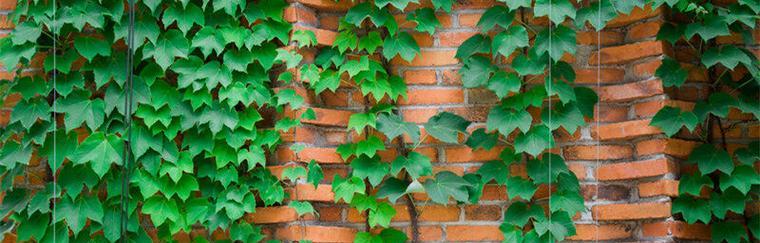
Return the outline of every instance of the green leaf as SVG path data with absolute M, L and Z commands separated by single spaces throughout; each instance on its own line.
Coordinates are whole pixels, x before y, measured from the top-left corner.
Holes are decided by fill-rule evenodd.
M 511 162 L 507 162 L 499 160 L 494 160 L 484 164 L 477 170 L 477 174 L 481 175 L 482 182 L 487 183 L 491 181 L 491 180 L 495 180 L 498 184 L 503 185 L 505 184 L 509 176 L 510 172 L 510 166 Z
M 515 50 L 525 47 L 529 46 L 529 39 L 528 34 L 525 28 L 521 25 L 514 25 L 509 27 L 504 31 L 502 31 L 495 35 L 492 42 L 492 50 L 499 53 L 505 57 L 509 57 L 513 54 Z
M 249 51 L 245 50 L 237 51 L 229 50 L 224 53 L 223 59 L 224 65 L 228 67 L 231 70 L 246 73 L 248 69 L 248 65 L 252 63 L 254 59 L 254 54 Z
M 374 53 L 377 48 L 383 45 L 383 41 L 381 36 L 379 32 L 375 31 L 371 31 L 364 36 L 359 39 L 358 46 L 357 45 L 358 50 L 365 50 L 370 54 Z
M 721 149 L 717 149 L 714 145 L 708 144 L 703 144 L 693 150 L 687 161 L 690 163 L 695 163 L 697 164 L 702 175 L 706 175 L 711 173 L 714 171 L 719 170 L 727 174 L 731 174 L 734 169 L 733 162 L 730 155 L 725 151 Z
M 415 152 L 409 152 L 407 157 L 399 156 L 392 162 L 390 171 L 393 175 L 397 175 L 403 168 L 408 174 L 414 180 L 422 176 L 427 176 L 432 175 L 432 166 L 430 158 L 422 154 Z
M 554 140 L 552 134 L 550 130 L 547 126 L 543 125 L 539 125 L 533 127 L 527 132 L 519 134 L 516 138 L 514 144 L 516 152 L 525 152 L 531 155 L 536 156 L 545 150 L 554 147 Z
M 25 21 L 18 24 L 13 29 L 10 34 L 11 40 L 14 45 L 22 45 L 28 42 L 36 43 L 38 38 L 42 35 L 42 27 L 34 21 Z
M 756 0 L 739 0 L 738 3 L 745 6 L 746 6 L 753 10 L 752 11 L 756 13 L 760 13 L 760 1 Z
M 392 228 L 386 228 L 381 231 L 379 235 L 383 242 L 406 242 L 408 239 L 407 235 L 403 232 Z
M 586 22 L 590 23 L 596 30 L 600 30 L 604 28 L 607 22 L 613 19 L 619 15 L 613 5 L 620 1 L 598 1 L 592 3 L 587 7 L 582 8 L 577 11 L 577 16 L 575 20 L 576 27 L 580 28 L 584 27 Z M 625 2 L 635 2 L 635 0 L 629 1 L 622 1 Z
M 710 199 L 710 208 L 712 209 L 712 213 L 719 219 L 724 219 L 728 211 L 731 211 L 738 214 L 743 214 L 744 212 L 747 199 L 747 196 L 741 192 L 735 189 L 729 189 L 725 190 L 721 193 L 712 192 Z
M 361 178 L 354 176 L 343 178 L 336 174 L 333 179 L 332 190 L 335 194 L 335 202 L 341 201 L 341 199 L 345 202 L 351 202 L 353 198 L 356 193 L 364 195 L 365 185 Z
M 312 214 L 316 212 L 314 208 L 310 202 L 306 201 L 290 201 L 288 205 L 290 207 L 294 209 L 298 215 L 299 217 L 304 215 L 307 214 L 312 213 Z
M 389 113 L 384 113 L 377 116 L 377 130 L 381 132 L 389 139 L 393 139 L 404 134 L 410 137 L 412 142 L 417 142 L 420 137 L 420 131 L 419 127 L 415 124 L 411 122 L 406 122 L 399 116 L 395 114 Z
M 435 14 L 435 10 L 428 8 L 418 8 L 412 13 L 408 13 L 406 20 L 416 23 L 415 30 L 419 32 L 427 32 L 431 35 L 435 34 L 435 29 L 441 25 Z
M 508 136 L 518 128 L 523 132 L 528 132 L 531 126 L 532 118 L 530 114 L 525 110 L 516 110 L 502 106 L 494 106 L 489 113 L 487 119 L 487 127 L 488 131 L 498 130 L 501 135 Z
M 57 210 L 55 222 L 59 222 L 64 219 L 75 236 L 84 228 L 88 219 L 101 224 L 104 215 L 103 206 L 96 196 L 82 196 L 73 200 L 68 197 L 62 197 L 56 208 Z
M 753 167 L 749 165 L 738 165 L 733 171 L 730 175 L 725 174 L 721 174 L 719 182 L 720 188 L 724 192 L 732 188 L 736 189 L 743 194 L 747 194 L 751 190 L 752 186 L 759 185 L 760 183 L 760 177 Z
M 534 183 L 526 179 L 519 177 L 511 176 L 507 178 L 506 183 L 507 194 L 510 200 L 514 199 L 518 197 L 524 200 L 530 200 L 536 192 L 538 188 Z
M 154 196 L 146 200 L 142 206 L 142 213 L 149 215 L 153 223 L 157 226 L 159 226 L 165 223 L 167 219 L 173 222 L 177 222 L 180 218 L 180 214 L 178 206 L 176 201 L 159 196 Z
M 314 32 L 310 30 L 295 30 L 291 36 L 291 41 L 295 41 L 298 42 L 298 47 L 301 48 L 314 46 L 318 43 L 317 42 L 316 36 Z
M 487 133 L 485 128 L 479 128 L 472 133 L 468 138 L 465 144 L 474 150 L 481 148 L 488 150 L 492 149 L 498 141 L 498 133 Z
M 505 29 L 511 25 L 513 20 L 515 16 L 514 12 L 507 9 L 506 7 L 497 5 L 490 8 L 484 12 L 476 26 L 481 29 L 481 32 L 485 33 L 489 31 L 497 25 Z
M 431 1 L 434 7 L 434 9 L 442 9 L 446 12 L 448 13 L 451 12 L 451 9 L 454 1 L 452 0 L 433 0 Z
M 706 224 L 710 222 L 712 215 L 709 203 L 707 200 L 688 197 L 684 196 L 673 199 L 672 211 L 674 214 L 681 213 L 684 219 L 687 223 L 692 224 L 696 223 L 697 221 L 701 221 Z
M 584 201 L 583 197 L 578 192 L 572 191 L 559 191 L 551 194 L 551 199 L 549 203 L 549 207 L 552 212 L 565 212 L 574 214 L 576 212 L 580 212 L 585 210 Z
M 389 227 L 392 217 L 396 215 L 396 211 L 393 206 L 385 202 L 381 202 L 375 209 L 371 209 L 368 214 L 368 225 L 371 227 L 379 226 L 382 227 Z
M 522 227 L 528 223 L 532 217 L 533 220 L 544 220 L 546 217 L 543 210 L 540 206 L 536 205 L 529 205 L 523 202 L 519 201 L 515 201 L 509 206 L 504 215 L 504 223 L 507 224 Z
M 401 32 L 394 36 L 390 36 L 386 38 L 383 44 L 383 56 L 389 60 L 393 58 L 397 55 L 401 56 L 401 58 L 407 61 L 412 61 L 416 55 L 420 53 L 420 49 L 418 45 L 411 35 L 405 32 Z
M 32 214 L 28 219 L 21 221 L 16 229 L 17 236 L 17 240 L 22 241 L 27 241 L 33 238 L 39 242 L 45 234 L 48 229 L 49 222 L 50 220 L 50 216 L 46 214 Z
M 679 62 L 667 56 L 662 62 L 662 64 L 656 69 L 655 75 L 661 79 L 664 87 L 672 87 L 670 86 L 680 87 L 686 80 L 688 73 L 685 69 L 681 68 L 681 66 Z
M 543 235 L 547 232 L 550 232 L 552 237 L 549 239 L 560 241 L 564 240 L 568 236 L 576 234 L 575 229 L 571 216 L 566 212 L 561 211 L 552 213 L 550 220 L 544 220 L 535 222 L 535 229 L 538 235 Z
M 743 225 L 737 222 L 716 222 L 711 225 L 711 234 L 713 237 L 713 242 L 723 242 L 736 243 L 743 242 L 742 239 L 747 240 L 749 239 L 746 231 Z
M 541 55 L 548 53 L 552 60 L 560 60 L 565 53 L 572 55 L 576 54 L 576 33 L 571 29 L 563 25 L 559 25 L 550 31 L 546 29 L 538 33 L 535 40 L 535 47 L 536 54 Z
M 90 166 L 97 175 L 102 178 L 109 169 L 113 163 L 120 165 L 122 164 L 122 159 L 121 155 L 124 145 L 122 139 L 115 135 L 111 134 L 107 135 L 101 132 L 97 132 L 88 136 L 78 147 L 75 153 L 71 157 L 75 164 L 83 164 L 89 162 Z
M 389 4 L 393 6 L 398 9 L 402 10 L 406 8 L 406 6 L 410 3 L 419 3 L 419 1 L 417 0 L 377 0 L 376 2 L 375 0 L 375 5 L 379 8 L 383 8 Z
M 436 174 L 434 179 L 427 179 L 423 185 L 428 195 L 434 203 L 447 204 L 449 200 L 449 197 L 453 197 L 455 200 L 464 202 L 468 200 L 468 196 L 467 187 L 470 185 L 467 181 L 453 173 L 448 171 L 443 171 Z
M 363 155 L 361 155 L 351 161 L 350 165 L 353 170 L 352 174 L 357 177 L 368 180 L 372 186 L 377 186 L 384 178 L 388 174 L 390 170 L 390 166 L 386 163 L 380 161 L 379 157 L 370 157 Z
M 536 0 L 534 8 L 534 16 L 537 17 L 547 16 L 551 21 L 561 27 L 561 23 L 565 21 L 566 18 L 575 19 L 576 17 L 576 10 L 573 4 L 568 0 Z
M 6 67 L 16 67 L 20 61 L 25 60 L 25 62 L 30 61 L 36 52 L 36 45 L 32 43 L 28 43 L 23 45 L 13 45 L 10 38 L 3 38 L 0 42 L 0 62 Z
M 459 71 L 463 84 L 464 88 L 472 88 L 477 87 L 484 86 L 489 83 L 489 78 L 497 69 L 497 67 L 491 64 L 490 60 L 488 58 L 481 56 L 472 56 L 464 61 L 464 65 Z
M 176 30 L 170 30 L 161 34 L 155 44 L 149 44 L 143 47 L 143 59 L 152 57 L 161 68 L 165 70 L 173 63 L 175 57 L 186 58 L 189 52 L 190 44 L 186 38 L 184 37 L 182 33 Z
M 702 56 L 702 64 L 709 68 L 719 63 L 728 68 L 732 70 L 740 63 L 746 66 L 752 66 L 752 60 L 749 55 L 740 49 L 733 45 L 726 45 L 719 47 L 714 47 L 707 50 Z
M 158 25 L 158 21 L 153 17 L 147 14 L 143 14 L 143 15 L 136 18 L 135 22 L 133 27 L 134 41 L 135 46 L 139 47 L 143 45 L 146 39 L 151 43 L 155 43 L 161 31 Z M 124 17 L 127 19 L 123 20 L 119 23 L 116 23 L 114 37 L 114 42 L 122 39 L 126 40 L 130 27 L 128 17 Z
M 699 119 L 703 120 L 707 119 L 708 113 L 711 113 L 717 116 L 722 118 L 726 118 L 729 112 L 732 107 L 737 107 L 737 102 L 735 98 L 728 94 L 724 92 L 716 92 L 711 94 L 707 101 L 709 102 L 704 102 L 704 100 L 697 101 L 696 105 L 694 107 L 694 112 Z
M 494 92 L 499 98 L 503 98 L 511 93 L 515 93 L 519 92 L 522 85 L 522 79 L 514 73 L 509 73 L 502 71 L 498 71 L 489 79 L 488 84 L 488 88 Z
M 348 130 L 355 130 L 358 134 L 362 134 L 366 127 L 370 127 L 375 128 L 378 119 L 376 114 L 372 113 L 353 113 L 349 118 L 348 124 L 347 126 Z
M 574 102 L 564 104 L 558 104 L 554 106 L 554 109 L 545 109 L 542 111 L 541 118 L 544 123 L 552 130 L 557 130 L 560 126 L 562 127 L 571 134 L 574 134 L 578 128 L 586 125 L 583 115 L 580 110 Z
M 175 4 L 166 9 L 164 12 L 162 20 L 164 26 L 168 26 L 176 22 L 178 27 L 182 32 L 182 34 L 187 34 L 194 24 L 197 24 L 204 27 L 205 21 L 203 10 L 194 4 L 190 3 L 183 7 Z
M 324 175 L 321 166 L 313 160 L 311 160 L 307 167 L 308 172 L 307 175 L 307 182 L 311 183 L 316 188 L 317 188 L 320 182 L 324 177 Z
M 527 172 L 528 176 L 532 179 L 534 183 L 539 184 L 548 184 L 556 182 L 560 174 L 570 174 L 569 170 L 563 159 L 558 155 L 551 153 L 543 154 L 540 160 L 535 159 L 527 161 Z
M 699 122 L 698 118 L 693 112 L 687 111 L 681 112 L 680 108 L 667 106 L 659 110 L 651 120 L 650 125 L 655 126 L 659 128 L 669 137 L 670 137 L 677 133 L 681 128 L 685 126 L 689 131 L 693 131 L 696 127 Z
M 410 185 L 409 183 L 401 180 L 394 177 L 390 177 L 385 180 L 379 188 L 376 195 L 378 199 L 381 199 L 387 197 L 390 202 L 395 204 L 397 200 L 407 193 L 408 193 L 408 189 Z M 416 184 L 419 185 L 419 182 Z
M 687 39 L 691 39 L 693 36 L 698 35 L 705 41 L 710 40 L 718 36 L 722 36 L 731 35 L 727 24 L 723 18 L 719 16 L 715 15 L 706 15 L 701 22 L 697 22 L 691 23 L 687 25 L 684 31 L 684 35 Z
M 697 174 L 696 172 L 692 174 L 686 174 L 682 175 L 679 181 L 679 195 L 683 195 L 690 194 L 694 196 L 700 196 L 702 191 L 703 187 L 707 187 L 712 188 L 713 184 L 709 177 Z
M 424 125 L 426 132 L 437 139 L 447 143 L 457 143 L 459 133 L 466 133 L 466 128 L 472 123 L 459 116 L 452 113 L 446 112 L 441 112 L 434 116 L 429 119 Z
M 45 100 L 41 99 L 37 99 L 23 100 L 23 99 L 17 103 L 13 109 L 10 119 L 10 124 L 18 122 L 26 129 L 30 128 L 35 124 L 37 120 L 50 121 L 51 116 L 50 111 L 51 111 L 50 107 Z
M 521 54 L 514 58 L 512 64 L 512 68 L 521 76 L 532 75 L 543 74 L 548 61 L 549 55 L 544 55 L 538 56 L 534 51 L 530 51 L 528 55 Z M 537 50 L 535 48 L 531 50 Z
M 477 34 L 472 36 L 463 42 L 459 47 L 456 52 L 455 57 L 461 60 L 468 60 L 468 58 L 476 54 L 485 54 L 490 53 L 491 49 L 491 40 L 489 36 L 482 34 Z
M 295 166 L 291 167 L 288 167 L 284 169 L 282 173 L 282 177 L 283 179 L 287 179 L 294 182 L 299 178 L 303 178 L 307 176 L 307 171 L 304 167 L 300 166 Z
M 101 56 L 106 57 L 111 55 L 111 45 L 107 42 L 101 39 L 90 37 L 82 36 L 74 39 L 74 46 L 79 53 L 86 59 L 90 62 L 97 55 Z

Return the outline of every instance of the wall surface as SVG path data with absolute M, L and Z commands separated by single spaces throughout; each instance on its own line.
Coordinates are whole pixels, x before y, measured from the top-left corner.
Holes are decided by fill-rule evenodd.
M 706 91 L 700 84 L 708 81 L 704 70 L 692 70 L 689 75 L 690 91 L 668 92 L 654 74 L 663 56 L 669 53 L 679 55 L 674 49 L 655 37 L 667 14 L 664 9 L 636 9 L 633 13 L 613 19 L 602 32 L 578 31 L 578 55 L 565 57 L 574 67 L 577 74 L 576 84 L 593 88 L 600 97 L 595 119 L 574 134 L 555 134 L 559 144 L 555 151 L 564 157 L 569 167 L 580 179 L 587 211 L 576 216 L 577 234 L 569 241 L 650 242 L 668 242 L 680 239 L 709 240 L 709 228 L 676 220 L 671 213 L 671 199 L 678 195 L 679 164 L 697 144 L 683 139 L 668 139 L 657 129 L 648 125 L 655 113 L 666 104 L 688 107 L 696 100 L 706 98 Z M 327 91 L 317 96 L 301 86 L 300 92 L 317 115 L 317 120 L 304 121 L 304 125 L 283 136 L 286 143 L 271 157 L 270 168 L 277 171 L 297 163 L 320 162 L 325 172 L 325 180 L 316 188 L 307 184 L 292 185 L 290 192 L 291 199 L 311 201 L 319 215 L 299 218 L 294 210 L 286 206 L 257 209 L 255 214 L 248 216 L 251 221 L 263 225 L 273 238 L 283 240 L 309 239 L 315 242 L 351 242 L 357 229 L 364 229 L 364 216 L 344 204 L 334 204 L 330 183 L 334 174 L 347 174 L 347 168 L 335 148 L 358 134 L 345 132 L 349 116 L 354 112 L 361 111 L 368 105 L 358 90 L 344 86 L 333 92 Z M 450 111 L 474 122 L 470 130 L 483 127 L 489 109 L 498 99 L 487 89 L 464 89 L 457 73 L 462 64 L 454 57 L 457 48 L 464 40 L 478 32 L 475 25 L 483 12 L 496 2 L 484 0 L 458 0 L 450 14 L 438 12 L 442 27 L 432 36 L 426 34 L 414 36 L 422 48 L 421 55 L 411 62 L 392 60 L 392 68 L 407 81 L 409 97 L 398 105 L 405 121 L 423 123 L 439 111 Z M 500 241 L 502 237 L 499 227 L 509 203 L 504 187 L 488 185 L 478 205 L 434 205 L 421 195 L 416 196 L 422 241 L 444 242 Z M 350 1 L 316 0 L 294 0 L 286 10 L 285 18 L 294 24 L 296 29 L 314 30 L 320 46 L 330 46 L 335 37 L 339 19 L 351 5 Z M 498 158 L 499 149 L 474 151 L 463 145 L 444 144 L 429 138 L 416 150 L 433 158 L 435 170 L 448 170 L 459 174 L 476 170 L 484 162 Z M 751 124 L 734 128 L 729 134 L 733 149 L 746 141 L 760 139 L 760 126 Z M 45 165 L 31 164 L 27 176 L 17 180 L 30 186 L 41 186 L 46 176 Z M 402 201 L 398 203 L 392 226 L 408 230 L 411 219 Z M 2 36 L 6 35 L 12 27 L 6 16 L 14 7 L 15 0 L 1 0 L 0 4 Z M 7 124 L 13 101 L 9 101 L 0 112 L 0 123 Z M 313 60 L 316 48 L 299 50 L 307 63 Z M 294 143 L 306 144 L 306 148 L 296 154 L 288 148 Z M 523 20 L 539 26 L 544 20 L 520 15 Z M 401 28 L 413 27 L 411 23 L 406 23 L 404 15 L 397 15 Z M 382 153 L 385 160 L 394 158 L 395 150 Z M 525 168 L 513 167 L 513 174 L 525 174 Z M 733 119 L 748 119 L 737 112 L 732 112 Z M 536 197 L 548 197 L 545 187 Z

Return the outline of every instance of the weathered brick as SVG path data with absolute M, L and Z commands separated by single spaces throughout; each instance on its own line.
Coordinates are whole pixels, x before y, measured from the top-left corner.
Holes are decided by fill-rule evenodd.
M 664 93 L 662 82 L 658 79 L 654 79 L 652 80 L 642 81 L 623 84 L 603 86 L 599 88 L 594 87 L 596 89 L 601 101 L 608 102 L 619 102 L 632 100 L 655 96 Z
M 649 125 L 650 121 L 648 118 L 644 120 L 636 120 L 616 123 L 604 124 L 592 127 L 592 136 L 598 139 L 605 140 L 626 139 L 641 136 L 660 134 L 662 132 L 657 128 Z
M 567 240 L 588 241 L 592 241 L 615 240 L 628 238 L 632 236 L 633 232 L 632 227 L 624 225 L 610 224 L 603 225 L 583 224 L 576 224 L 576 235 L 568 237 Z
M 565 160 L 612 160 L 630 158 L 632 157 L 633 152 L 632 148 L 628 146 L 608 145 L 585 145 L 583 146 L 577 146 L 565 147 L 563 155 L 565 156 Z

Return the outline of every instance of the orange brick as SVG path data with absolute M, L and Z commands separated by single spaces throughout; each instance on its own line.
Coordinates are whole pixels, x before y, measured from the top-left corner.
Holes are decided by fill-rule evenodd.
M 472 241 L 499 241 L 503 240 L 503 235 L 499 229 L 497 225 L 450 225 L 446 227 L 446 240 L 451 242 Z
M 626 39 L 630 41 L 633 40 L 638 40 L 655 37 L 659 31 L 662 24 L 660 21 L 653 21 L 651 22 L 647 22 L 634 25 L 630 28 L 626 34 Z
M 576 146 L 566 147 L 563 154 L 566 160 L 612 160 L 630 158 L 632 157 L 633 152 L 632 148 L 627 146 L 609 145 L 589 145 L 585 146 Z
M 675 165 L 667 159 L 661 158 L 662 159 L 657 159 L 641 161 L 607 164 L 599 167 L 596 171 L 596 178 L 603 181 L 616 180 L 636 179 L 662 175 L 674 172 L 675 170 Z
M 435 70 L 408 70 L 403 73 L 404 75 L 404 79 L 407 84 L 414 84 L 429 85 L 436 84 L 437 80 L 436 79 L 436 74 Z
M 465 220 L 486 221 L 492 221 L 499 220 L 502 214 L 500 206 L 496 205 L 466 205 L 465 208 Z
M 392 64 L 397 65 L 411 66 L 415 67 L 422 66 L 440 66 L 455 65 L 459 63 L 459 60 L 454 57 L 457 50 L 422 50 L 411 62 L 407 62 L 399 57 L 394 58 L 391 62 Z
M 446 162 L 453 163 L 461 163 L 481 161 L 487 161 L 494 160 L 498 159 L 502 149 L 498 147 L 487 150 L 482 149 L 474 150 L 468 147 L 461 146 L 457 147 L 445 148 Z
M 584 224 L 576 224 L 576 235 L 568 237 L 567 240 L 588 241 L 611 240 L 615 240 L 628 238 L 632 236 L 633 229 L 630 226 L 613 224 L 602 225 Z
M 652 182 L 643 182 L 638 185 L 639 195 L 641 197 L 668 196 L 673 197 L 678 197 L 678 181 L 672 180 L 660 180 Z
M 622 26 L 637 22 L 641 20 L 653 17 L 662 14 L 662 7 L 653 10 L 650 5 L 645 6 L 647 7 L 641 8 L 638 7 L 632 10 L 630 14 L 624 15 L 620 15 L 609 21 L 606 26 L 609 28 Z
M 248 223 L 262 224 L 281 223 L 295 221 L 298 219 L 298 215 L 294 209 L 287 206 L 280 206 L 278 207 L 258 207 L 255 212 L 251 214 L 247 214 L 245 218 Z
M 460 208 L 455 205 L 448 206 L 442 205 L 431 205 L 427 206 L 418 206 L 419 219 L 420 221 L 431 222 L 459 221 Z
M 593 52 L 589 58 L 589 64 L 593 65 L 606 64 L 620 64 L 630 62 L 639 59 L 652 56 L 662 55 L 665 51 L 662 41 L 644 41 L 646 42 L 641 42 L 619 46 L 601 48 L 601 50 Z
M 354 5 L 352 1 L 346 0 L 341 0 L 337 1 L 331 0 L 298 0 L 296 1 L 308 6 L 314 8 L 318 10 L 333 11 L 345 11 Z
M 614 220 L 629 220 L 646 219 L 665 218 L 670 217 L 671 206 L 670 202 L 646 202 L 642 203 L 597 205 L 592 208 L 592 214 L 594 219 L 603 221 Z
M 643 156 L 663 153 L 677 158 L 687 158 L 688 156 L 695 147 L 699 145 L 699 143 L 691 141 L 676 139 L 656 139 L 652 140 L 646 140 L 636 143 L 636 152 L 637 156 Z
M 621 82 L 624 80 L 625 71 L 623 69 L 615 68 L 589 68 L 585 69 L 576 69 L 576 83 L 583 84 L 595 84 L 599 83 L 603 84 Z
M 321 226 L 304 226 L 293 225 L 285 227 L 277 228 L 275 235 L 276 239 L 291 241 L 310 240 L 316 242 L 353 242 L 357 230 L 343 227 Z
M 663 237 L 672 236 L 679 239 L 702 240 L 711 240 L 711 230 L 709 226 L 700 223 L 690 224 L 680 221 L 667 221 L 665 222 L 656 222 L 643 224 L 642 227 L 643 236 L 648 237 Z
M 587 31 L 580 31 L 576 33 L 576 40 L 577 44 L 582 45 L 593 45 L 595 46 L 600 44 L 603 45 L 610 45 L 622 43 L 624 38 L 624 34 L 617 32 L 605 31 L 601 32 Z
M 592 127 L 592 137 L 603 140 L 626 139 L 634 137 L 659 134 L 662 132 L 657 128 L 649 125 L 650 120 L 647 119 L 643 120 L 637 120 L 622 122 L 606 124 Z
M 602 102 L 616 102 L 627 101 L 655 96 L 664 93 L 662 82 L 658 79 L 652 79 L 654 80 L 649 80 L 630 83 L 615 85 L 603 86 L 599 88 L 594 87 Z
M 408 99 L 402 99 L 398 102 L 403 105 L 412 105 L 435 104 L 464 103 L 464 93 L 462 89 L 413 89 L 407 91 Z

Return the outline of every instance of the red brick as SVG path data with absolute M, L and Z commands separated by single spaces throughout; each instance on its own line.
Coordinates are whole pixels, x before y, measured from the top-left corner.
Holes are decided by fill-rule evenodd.
M 576 83 L 583 84 L 595 84 L 599 83 L 603 84 L 612 83 L 622 82 L 624 79 L 625 72 L 623 69 L 615 68 L 588 68 L 586 69 L 576 69 Z
M 602 140 L 627 139 L 634 137 L 659 134 L 662 132 L 657 128 L 649 125 L 650 121 L 648 118 L 643 120 L 636 120 L 616 123 L 604 124 L 592 127 L 592 137 Z
M 446 240 L 451 242 L 472 241 L 499 241 L 503 240 L 503 235 L 499 229 L 497 225 L 450 225 L 446 227 Z
M 592 209 L 592 214 L 594 219 L 603 221 L 614 220 L 631 220 L 646 219 L 665 218 L 670 217 L 671 205 L 669 202 L 646 202 L 642 203 L 620 204 L 595 205 Z
M 412 89 L 407 91 L 408 99 L 402 99 L 398 102 L 403 105 L 413 105 L 436 104 L 463 103 L 464 101 L 464 93 L 462 89 L 439 89 Z
M 418 220 L 428 222 L 443 222 L 458 221 L 460 213 L 460 208 L 455 205 L 448 206 L 442 205 L 430 205 L 428 206 L 421 206 L 417 207 L 419 215 Z
M 430 117 L 434 116 L 438 113 L 438 109 L 436 108 L 418 108 L 413 109 L 403 109 L 402 111 L 402 115 L 405 121 L 409 122 L 420 123 L 424 123 L 428 121 Z
M 668 196 L 673 197 L 678 197 L 678 181 L 672 180 L 660 180 L 652 182 L 643 182 L 638 185 L 639 195 L 641 197 Z
M 443 235 L 443 231 L 440 226 L 420 226 L 419 229 L 419 239 L 422 241 L 439 241 L 441 240 Z
M 627 146 L 609 145 L 587 145 L 583 146 L 576 146 L 566 147 L 563 154 L 566 160 L 615 160 L 620 159 L 631 158 L 633 153 L 632 147 Z
M 343 227 L 321 226 L 305 226 L 292 225 L 279 228 L 277 228 L 275 235 L 276 239 L 291 241 L 310 240 L 316 242 L 353 242 L 357 230 Z
M 425 85 L 431 85 L 436 84 L 437 80 L 436 78 L 436 74 L 435 70 L 408 70 L 403 72 L 406 83 L 410 85 L 414 84 Z
M 606 64 L 620 64 L 629 62 L 647 57 L 661 55 L 664 53 L 664 47 L 662 41 L 646 41 L 626 45 L 602 48 L 600 51 L 593 52 L 589 58 L 589 64 L 593 65 Z
M 630 41 L 640 40 L 642 39 L 655 37 L 659 31 L 659 30 L 662 25 L 661 21 L 654 21 L 648 22 L 638 24 L 631 26 L 626 35 L 626 39 Z
M 309 124 L 331 126 L 347 126 L 349 118 L 354 112 L 349 111 L 332 109 L 318 108 L 315 107 L 310 109 L 312 109 L 316 115 L 316 119 L 312 120 L 302 120 L 303 123 Z
M 292 23 L 297 22 L 301 22 L 313 25 L 315 25 L 319 22 L 314 12 L 300 7 L 296 7 L 290 6 L 292 7 L 287 7 L 284 11 L 283 15 L 285 20 Z
M 600 88 L 593 87 L 596 89 L 601 101 L 606 102 L 619 102 L 645 98 L 665 93 L 661 82 L 658 78 L 652 80 L 642 81 L 623 84 L 603 86 Z
M 675 165 L 667 159 L 661 158 L 662 159 L 657 159 L 641 161 L 607 164 L 599 167 L 596 171 L 596 179 L 604 181 L 615 180 L 637 179 L 642 178 L 664 175 L 665 174 L 675 172 Z
M 690 224 L 680 221 L 667 221 L 665 222 L 657 222 L 642 224 L 642 231 L 644 237 L 665 237 L 672 236 L 679 239 L 702 240 L 711 240 L 711 231 L 710 227 L 700 223 Z
M 588 241 L 612 240 L 616 240 L 628 238 L 632 236 L 633 230 L 630 226 L 625 225 L 609 224 L 604 225 L 584 224 L 576 224 L 576 235 L 568 237 L 567 240 Z
M 636 143 L 636 152 L 637 156 L 643 156 L 657 154 L 666 154 L 678 158 L 687 158 L 688 156 L 695 147 L 699 145 L 699 143 L 691 141 L 676 139 L 656 139 L 652 140 L 646 140 Z
M 618 32 L 604 31 L 600 32 L 586 31 L 579 31 L 576 35 L 576 40 L 577 44 L 582 45 L 593 45 L 595 46 L 600 44 L 603 45 L 610 45 L 622 43 L 624 38 L 623 34 Z
M 327 185 L 321 184 L 316 188 L 311 184 L 296 184 L 296 190 L 290 190 L 289 193 L 291 199 L 296 200 L 306 201 L 325 202 L 332 202 L 334 199 L 334 194 L 332 191 L 332 185 Z M 332 179 L 332 177 L 329 178 Z
M 480 32 L 474 31 L 448 31 L 446 32 L 439 32 L 435 34 L 439 40 L 439 47 L 459 47 L 464 41 Z
M 500 219 L 502 214 L 500 206 L 496 205 L 466 205 L 465 208 L 465 220 L 486 221 L 495 221 Z
M 262 224 L 281 223 L 295 221 L 298 219 L 298 215 L 294 209 L 286 206 L 280 206 L 278 207 L 258 207 L 255 212 L 251 214 L 247 214 L 245 218 L 248 223 Z
M 488 150 L 481 149 L 473 150 L 468 147 L 460 146 L 458 147 L 450 147 L 445 149 L 446 162 L 451 163 L 464 163 L 482 161 L 487 161 L 499 159 L 499 155 L 502 149 L 498 147 Z
M 411 66 L 415 67 L 422 66 L 440 66 L 455 65 L 459 63 L 459 60 L 454 57 L 457 50 L 422 50 L 420 54 L 416 55 L 414 59 L 410 63 L 398 57 L 394 58 L 391 62 L 392 64 L 397 65 Z

